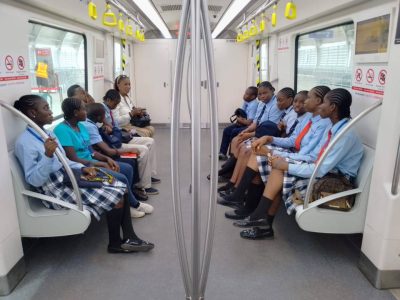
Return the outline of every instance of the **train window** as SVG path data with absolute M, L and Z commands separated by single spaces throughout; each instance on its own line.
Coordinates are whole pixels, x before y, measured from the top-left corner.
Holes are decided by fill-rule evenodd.
M 296 61 L 295 86 L 297 90 L 308 90 L 317 85 L 326 85 L 332 88 L 339 87 L 350 88 L 352 79 L 352 71 L 354 52 L 354 23 L 348 23 L 300 35 L 296 38 Z
M 114 40 L 114 78 L 115 78 L 121 74 L 122 74 L 121 61 L 122 52 L 122 48 L 120 42 Z
M 42 96 L 48 101 L 55 116 L 58 117 L 62 115 L 61 104 L 63 99 L 67 97 L 67 91 L 68 87 L 74 84 L 78 84 L 87 89 L 86 49 L 86 40 L 85 36 L 81 34 L 50 26 L 33 22 L 29 22 L 31 26 L 29 37 L 29 52 L 31 87 L 31 91 Z
M 264 40 L 261 44 L 260 59 L 260 77 L 261 81 L 265 81 L 268 80 L 268 40 Z

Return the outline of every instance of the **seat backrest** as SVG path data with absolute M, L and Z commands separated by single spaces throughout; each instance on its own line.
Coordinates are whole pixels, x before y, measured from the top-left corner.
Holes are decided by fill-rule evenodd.
M 370 175 L 371 174 L 374 161 L 375 151 L 374 149 L 364 144 L 364 152 L 360 167 L 358 173 L 356 180 L 356 186 L 360 188 L 364 189 L 365 186 Z

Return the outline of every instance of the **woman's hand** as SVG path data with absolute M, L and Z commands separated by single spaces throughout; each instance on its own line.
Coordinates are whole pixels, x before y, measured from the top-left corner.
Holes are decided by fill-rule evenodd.
M 272 168 L 284 171 L 287 171 L 288 169 L 288 163 L 285 158 L 284 158 L 277 156 L 270 156 L 268 160 L 269 160 L 269 164 L 273 167 Z
M 57 143 L 55 138 L 53 138 L 49 137 L 44 143 L 45 151 L 45 155 L 48 157 L 52 158 L 58 146 L 58 143 Z
M 97 161 L 92 164 L 96 167 L 110 169 L 108 164 L 105 162 L 99 161 Z
M 83 169 L 82 167 L 82 172 L 84 176 L 90 179 L 95 177 L 97 174 L 96 168 L 92 167 L 84 167 Z
M 255 152 L 264 145 L 270 143 L 272 141 L 272 137 L 268 136 L 265 136 L 261 137 L 252 142 L 251 147 L 253 151 L 254 152 Z
M 277 125 L 278 129 L 282 132 L 286 130 L 286 125 L 284 121 L 280 121 Z
M 259 147 L 254 150 L 253 149 L 253 153 L 259 156 L 267 156 L 271 154 L 271 150 L 266 146 L 261 146 Z
M 241 143 L 246 140 L 252 137 L 253 136 L 252 133 L 246 132 L 245 133 L 241 132 L 238 136 L 238 142 Z
M 108 167 L 109 165 L 108 169 L 118 172 L 120 171 L 119 165 L 112 159 L 111 158 L 107 158 L 107 162 L 106 160 Z
M 105 133 L 109 135 L 111 134 L 113 129 L 111 125 L 109 124 L 104 124 L 103 126 Z
M 141 117 L 143 114 L 143 109 L 139 108 L 136 108 L 136 107 L 132 109 L 130 113 L 131 117 Z

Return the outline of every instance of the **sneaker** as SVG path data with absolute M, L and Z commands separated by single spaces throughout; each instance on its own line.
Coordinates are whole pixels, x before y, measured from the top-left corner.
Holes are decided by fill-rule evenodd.
M 130 210 L 131 218 L 140 218 L 144 216 L 146 212 L 138 210 L 138 208 L 136 208 L 130 207 Z
M 154 208 L 154 207 L 149 204 L 145 203 L 140 203 L 139 207 L 135 209 L 138 211 L 143 212 L 146 214 L 151 214 L 153 212 Z
M 136 199 L 141 202 L 142 201 L 147 201 L 148 199 L 148 197 L 146 191 L 142 188 L 135 188 L 133 191 L 133 193 Z
M 150 187 L 151 188 L 146 188 L 144 189 L 147 195 L 155 195 L 159 194 L 159 191 L 157 189 Z
M 218 157 L 220 159 L 218 160 L 225 161 L 229 158 L 225 155 L 226 154 L 221 153 L 220 152 Z
M 152 184 L 156 184 L 161 183 L 161 180 L 157 178 L 153 177 L 151 177 L 151 182 Z
M 138 238 L 134 238 L 136 239 L 128 239 L 123 242 L 120 246 L 122 249 L 135 252 L 146 252 L 154 248 L 154 244 L 149 242 L 144 241 Z

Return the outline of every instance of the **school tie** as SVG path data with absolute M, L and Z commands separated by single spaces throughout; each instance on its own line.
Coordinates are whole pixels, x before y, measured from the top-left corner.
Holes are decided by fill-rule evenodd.
M 257 122 L 257 126 L 259 124 L 262 117 L 265 111 L 267 104 L 265 103 L 263 108 L 259 116 L 258 117 Z
M 289 130 L 288 134 L 287 135 L 287 136 L 291 136 L 291 135 L 294 131 L 299 122 L 299 121 L 297 118 Z
M 320 158 L 324 152 L 328 145 L 330 141 L 332 134 L 331 130 L 329 130 L 328 135 L 327 141 L 325 143 L 321 149 L 318 155 L 316 162 L 318 162 Z
M 110 111 L 110 115 L 112 123 L 112 126 L 115 126 L 113 115 L 111 109 Z
M 280 117 L 280 121 L 282 121 L 286 115 L 288 113 L 284 112 L 283 112 Z
M 295 148 L 298 152 L 299 151 L 301 146 L 301 142 L 304 137 L 308 132 L 312 124 L 312 122 L 310 119 L 309 121 L 303 129 L 299 134 L 295 141 Z

